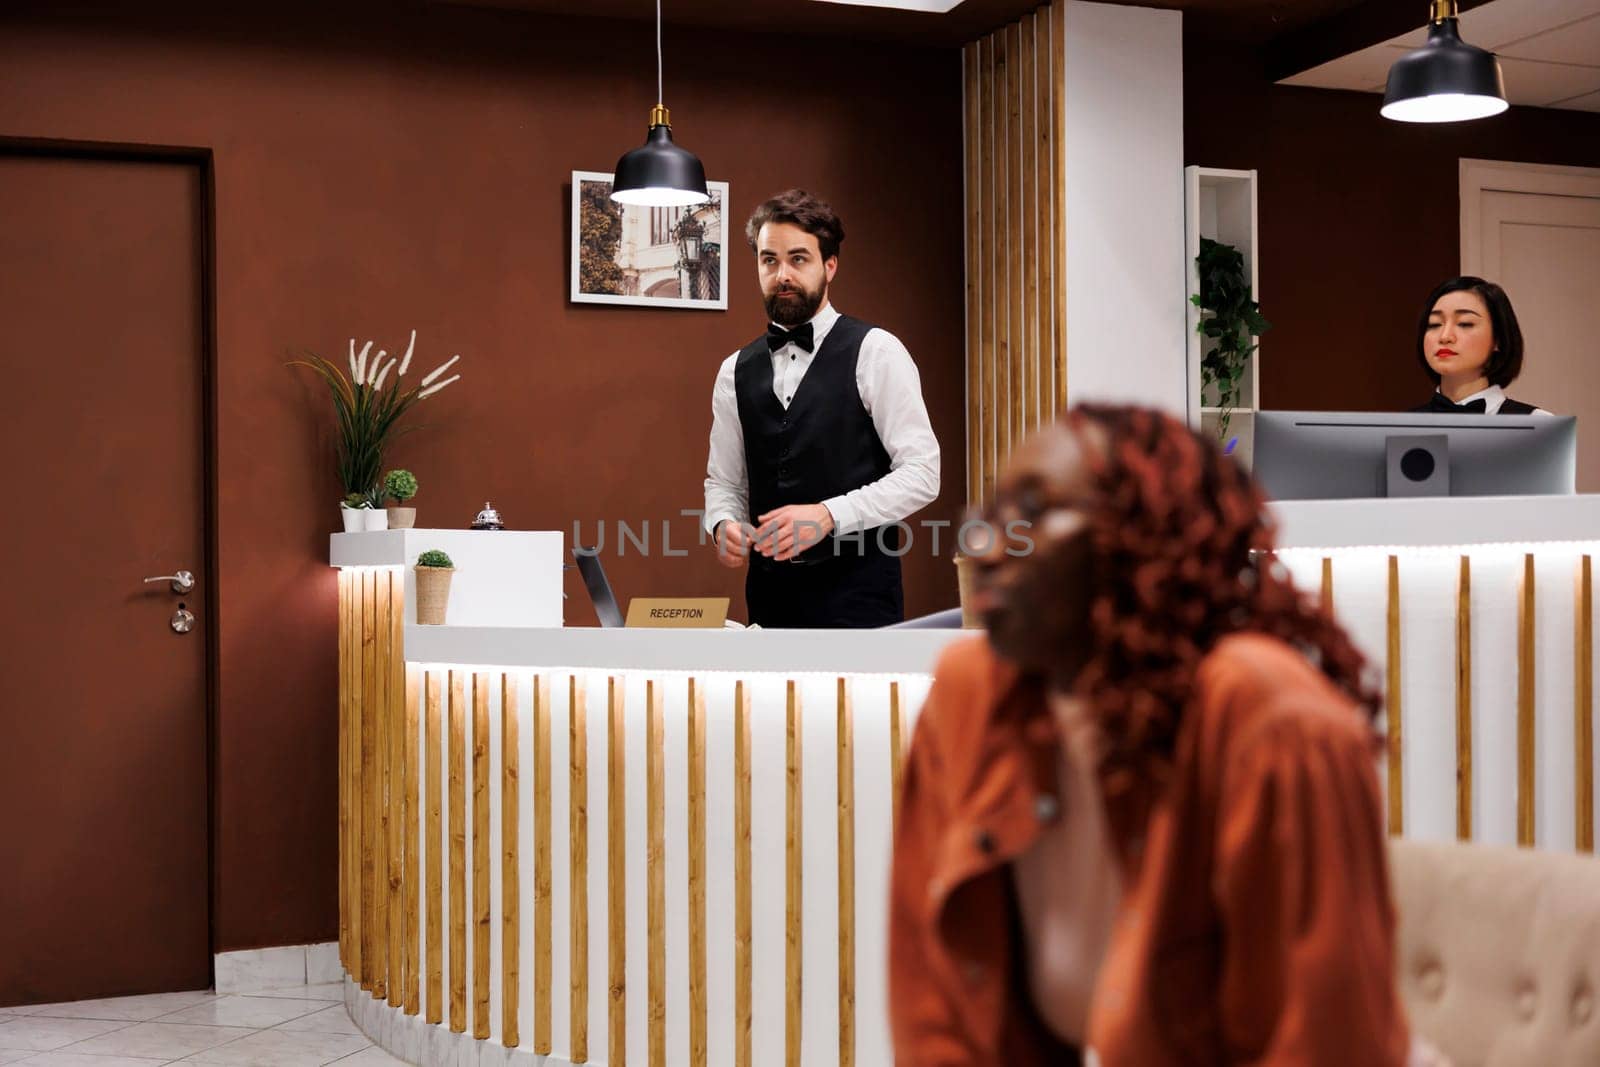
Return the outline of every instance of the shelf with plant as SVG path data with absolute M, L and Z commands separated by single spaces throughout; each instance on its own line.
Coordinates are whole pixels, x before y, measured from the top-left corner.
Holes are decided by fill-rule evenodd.
M 1272 325 L 1263 317 L 1253 295 L 1242 252 L 1232 246 L 1202 236 L 1197 263 L 1200 290 L 1190 298 L 1201 313 L 1197 330 L 1207 341 L 1200 363 L 1202 396 L 1215 395 L 1217 404 L 1201 406 L 1202 414 L 1216 414 L 1219 439 L 1226 440 L 1235 408 L 1239 407 L 1250 358 L 1258 347 L 1258 337 Z

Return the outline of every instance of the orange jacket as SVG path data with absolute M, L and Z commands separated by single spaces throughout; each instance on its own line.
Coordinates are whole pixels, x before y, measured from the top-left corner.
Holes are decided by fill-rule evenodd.
M 1210 1065 L 1369 1067 L 1405 1064 L 1409 1037 L 1394 978 L 1394 924 L 1371 728 L 1355 706 L 1301 656 L 1276 638 L 1244 633 L 1221 641 L 1197 671 L 1194 700 L 1185 712 L 1167 786 L 1102 787 L 1112 838 L 1122 858 L 1124 897 L 1095 989 L 1088 1040 L 1103 1067 L 1206 1067 Z M 1043 822 L 1056 815 L 1057 729 L 1038 682 L 1022 678 L 980 638 L 954 644 L 942 655 L 908 760 L 895 843 L 890 928 L 890 1008 L 897 1067 L 1070 1065 L 1080 1054 L 1057 1041 L 1035 1015 L 1019 948 L 1022 929 L 1009 874 L 1011 860 L 1031 847 Z

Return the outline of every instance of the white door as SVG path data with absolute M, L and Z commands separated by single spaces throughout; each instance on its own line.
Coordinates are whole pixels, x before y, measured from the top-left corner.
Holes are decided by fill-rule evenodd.
M 1462 201 L 1463 271 L 1500 283 L 1512 301 L 1525 338 L 1524 371 L 1509 391 L 1514 397 L 1560 414 L 1575 414 L 1579 419 L 1577 485 L 1579 493 L 1600 493 L 1600 330 L 1595 327 L 1596 309 L 1600 309 L 1600 170 L 1462 161 Z

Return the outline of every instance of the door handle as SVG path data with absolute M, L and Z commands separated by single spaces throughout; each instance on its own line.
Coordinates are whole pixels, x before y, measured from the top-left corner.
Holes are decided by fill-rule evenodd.
M 181 595 L 191 592 L 195 585 L 195 578 L 191 571 L 179 570 L 173 575 L 149 577 L 142 581 L 147 584 L 153 582 L 170 581 L 172 591 Z

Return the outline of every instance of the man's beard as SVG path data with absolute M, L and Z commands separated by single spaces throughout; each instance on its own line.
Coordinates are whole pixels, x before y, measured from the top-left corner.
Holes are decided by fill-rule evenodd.
M 814 292 L 808 292 L 801 288 L 787 288 L 764 296 L 765 307 L 770 321 L 785 328 L 792 328 L 809 321 L 815 316 L 825 297 L 826 291 L 825 285 Z

